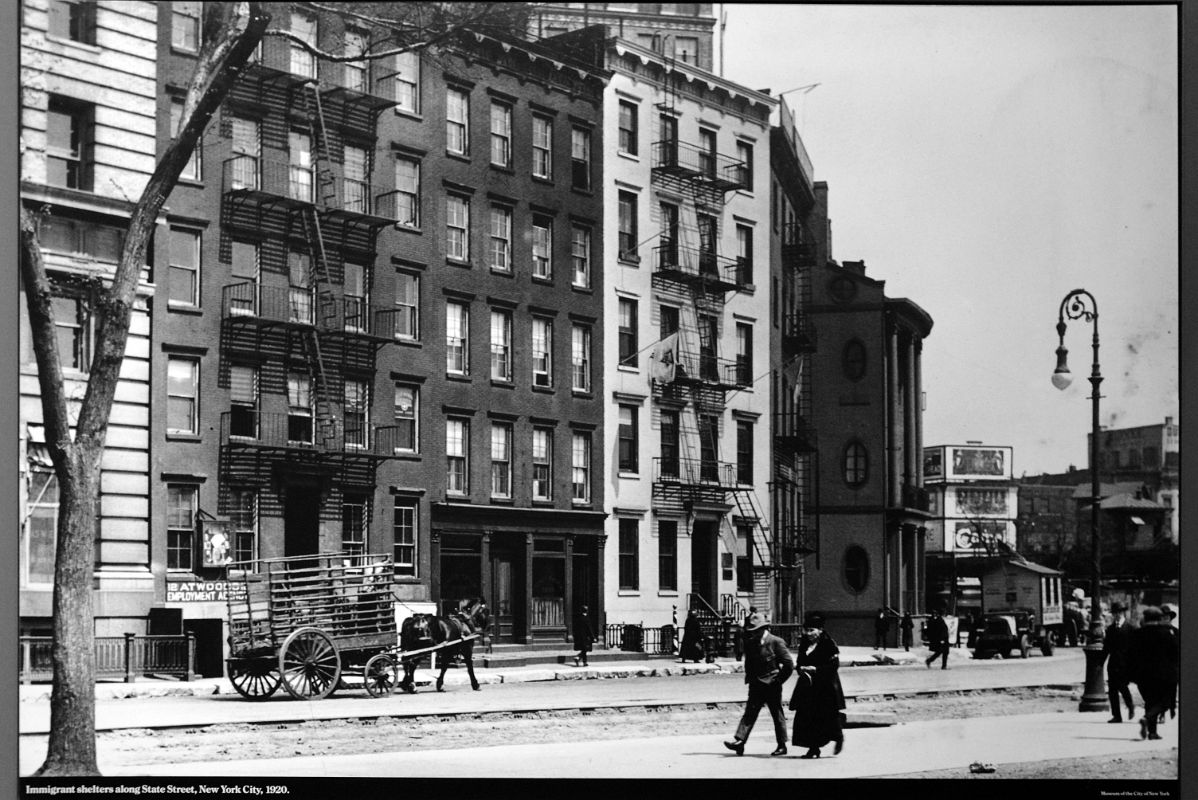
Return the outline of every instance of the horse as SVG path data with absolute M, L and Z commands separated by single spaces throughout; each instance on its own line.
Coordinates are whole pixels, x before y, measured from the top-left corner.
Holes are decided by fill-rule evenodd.
M 404 675 L 399 687 L 408 693 L 415 693 L 414 671 L 424 656 L 420 655 L 409 658 L 402 658 L 402 651 L 419 649 L 432 646 L 444 645 L 437 652 L 442 664 L 436 683 L 436 690 L 442 693 L 445 674 L 454 657 L 459 655 L 463 657 L 473 690 L 480 691 L 480 685 L 474 674 L 472 656 L 475 640 L 465 638 L 478 634 L 486 637 L 491 622 L 489 611 L 482 598 L 465 601 L 457 612 L 445 617 L 426 614 L 416 614 L 404 621 L 400 633 L 401 662 L 404 669 Z

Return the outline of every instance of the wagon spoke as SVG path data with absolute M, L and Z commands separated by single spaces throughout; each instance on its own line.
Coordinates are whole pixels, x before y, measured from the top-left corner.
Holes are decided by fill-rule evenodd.
M 340 657 L 331 639 L 321 630 L 314 628 L 302 628 L 289 635 L 280 652 L 279 660 L 283 683 L 291 695 L 299 699 L 322 698 L 328 696 L 336 686 L 340 677 Z

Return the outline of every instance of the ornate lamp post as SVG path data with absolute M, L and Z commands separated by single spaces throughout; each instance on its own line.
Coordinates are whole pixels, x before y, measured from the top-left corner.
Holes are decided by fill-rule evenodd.
M 1100 493 L 1098 464 L 1100 384 L 1102 380 L 1098 359 L 1099 345 L 1097 304 L 1092 294 L 1082 288 L 1067 293 L 1061 304 L 1057 326 L 1060 343 L 1056 351 L 1057 365 L 1052 377 L 1052 384 L 1062 391 L 1072 383 L 1072 376 L 1067 364 L 1067 350 L 1063 344 L 1067 320 L 1082 320 L 1093 323 L 1093 364 L 1089 380 L 1092 387 L 1092 424 L 1090 461 L 1091 483 L 1091 540 L 1092 562 L 1091 617 L 1088 642 L 1085 647 L 1086 667 L 1085 691 L 1079 706 L 1079 711 L 1105 711 L 1109 707 L 1102 670 L 1103 659 L 1102 642 L 1104 629 L 1100 603 L 1101 566 L 1100 561 L 1099 512 Z

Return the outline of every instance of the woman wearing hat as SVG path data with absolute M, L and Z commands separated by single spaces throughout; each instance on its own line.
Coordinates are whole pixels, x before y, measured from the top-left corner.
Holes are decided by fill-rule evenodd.
M 845 699 L 838 674 L 839 652 L 837 645 L 825 630 L 825 618 L 817 612 L 808 612 L 804 620 L 805 635 L 796 658 L 797 683 L 788 707 L 795 712 L 793 744 L 809 748 L 801 758 L 820 758 L 822 747 L 831 741 L 835 743 L 834 754 L 842 752 Z

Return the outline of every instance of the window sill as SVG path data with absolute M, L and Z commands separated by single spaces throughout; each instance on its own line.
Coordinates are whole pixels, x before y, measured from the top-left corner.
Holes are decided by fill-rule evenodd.
M 618 473 L 618 478 L 625 480 L 639 480 L 641 477 L 639 471 L 630 471 L 620 470 Z
M 412 462 L 423 462 L 423 457 L 421 453 L 414 453 L 404 452 L 402 453 L 394 453 L 394 459 L 396 460 Z
M 203 311 L 201 307 L 189 304 L 182 304 L 175 301 L 168 301 L 167 306 L 167 310 L 172 313 L 178 313 L 197 316 L 202 315 Z
M 514 390 L 515 384 L 510 380 L 491 378 L 491 386 L 494 388 L 499 388 L 503 389 Z
M 588 509 L 592 507 L 591 501 L 586 501 L 572 500 L 572 508 L 579 509 Z
M 573 283 L 571 285 L 571 290 L 578 293 L 594 295 L 594 289 L 589 285 L 584 285 Z
M 193 58 L 197 58 L 199 54 L 198 50 L 192 50 L 171 46 L 170 51 L 172 56 L 176 56 Z
M 197 434 L 179 433 L 171 433 L 169 432 L 165 434 L 165 439 L 168 441 L 185 442 L 201 442 L 203 437 Z
M 551 386 L 543 386 L 533 385 L 530 387 L 533 392 L 545 394 L 552 394 L 555 392 L 555 388 Z
M 501 269 L 493 267 L 490 270 L 491 274 L 499 277 L 514 278 L 514 271 L 510 269 Z
M 621 150 L 617 150 L 617 155 L 622 158 L 632 161 L 636 162 L 640 162 L 640 158 L 639 153 L 634 153 L 626 151 Z
M 537 183 L 551 187 L 555 185 L 554 181 L 552 177 L 533 174 L 531 174 L 530 179 L 533 183 Z
M 393 340 L 395 344 L 408 347 L 422 347 L 422 342 L 418 339 L 413 339 L 397 338 Z
M 489 165 L 491 169 L 501 173 L 515 176 L 515 169 L 510 165 L 500 164 L 492 161 Z
M 591 187 L 585 187 L 571 186 L 571 191 L 577 194 L 588 197 L 594 197 L 594 192 Z
M 491 505 L 508 506 L 514 505 L 514 499 L 509 496 L 491 496 L 490 501 Z
M 397 222 L 394 227 L 397 230 L 418 235 L 423 235 L 423 229 L 419 226 L 412 226 Z
M 464 383 L 473 383 L 473 378 L 468 374 L 446 373 L 446 380 Z
M 447 257 L 446 264 L 449 266 L 465 269 L 473 269 L 472 263 L 468 260 L 461 260 Z
M 659 597 L 677 597 L 681 594 L 676 590 L 659 590 L 657 593 Z
M 551 275 L 547 276 L 543 276 L 532 274 L 530 277 L 530 281 L 535 284 L 552 286 L 554 282 Z
M 586 400 L 593 400 L 595 397 L 591 391 L 574 389 L 572 392 L 572 396 L 577 399 Z
M 203 178 L 192 178 L 181 176 L 178 180 L 178 185 L 192 188 L 201 189 L 205 188 L 205 184 Z
M 394 110 L 396 115 L 401 116 L 415 121 L 424 122 L 424 116 L 419 112 L 396 107 Z
M 632 365 L 619 364 L 616 369 L 621 372 L 630 373 L 634 374 L 639 373 L 639 367 Z
M 471 159 L 468 153 L 459 153 L 447 150 L 445 154 L 447 158 L 453 159 L 459 161 L 466 163 L 470 163 Z
M 640 590 L 634 589 L 619 589 L 617 595 L 617 596 L 622 597 L 635 597 L 640 596 L 641 593 Z
M 532 506 L 544 508 L 552 508 L 554 505 L 552 498 L 534 498 L 532 501 Z
M 630 255 L 622 254 L 618 256 L 618 263 L 623 266 L 627 266 L 633 268 L 639 268 L 641 261 L 640 257 L 635 255 Z

